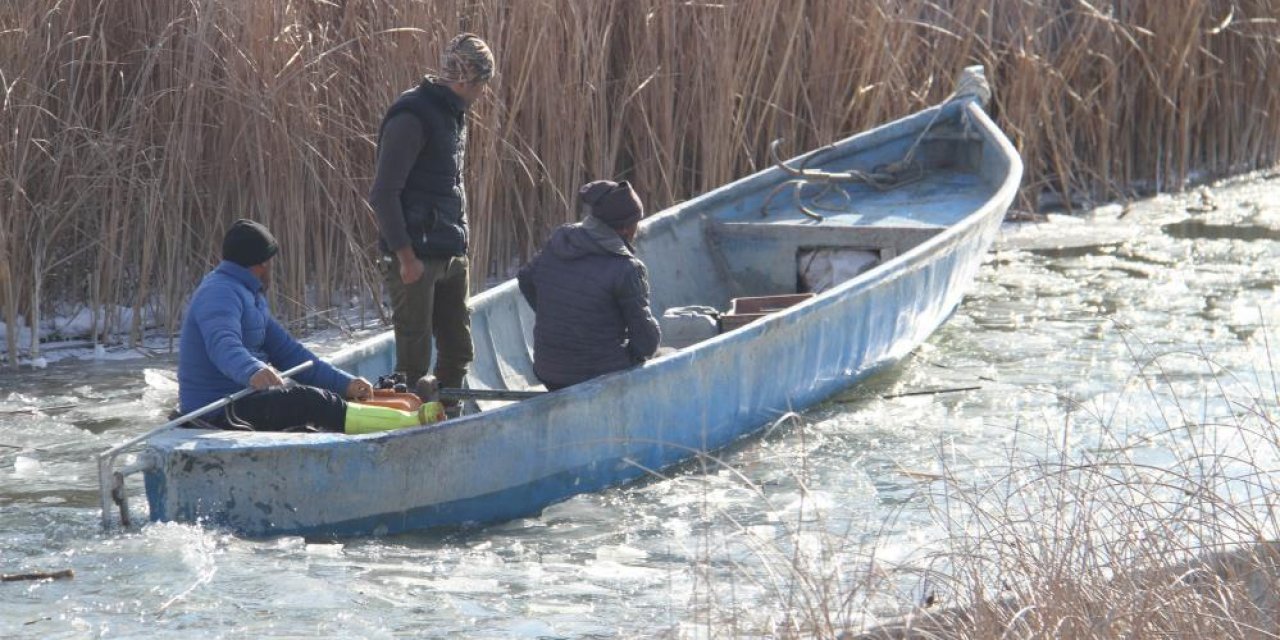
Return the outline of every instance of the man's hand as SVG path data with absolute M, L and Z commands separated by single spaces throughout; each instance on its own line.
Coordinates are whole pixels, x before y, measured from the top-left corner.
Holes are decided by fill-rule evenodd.
M 422 262 L 413 252 L 411 248 L 407 247 L 396 252 L 399 264 L 399 273 L 402 283 L 406 285 L 410 285 L 422 278 L 425 272 L 425 268 Z
M 275 369 L 270 366 L 268 366 L 259 370 L 251 377 L 249 382 L 250 386 L 256 390 L 260 390 L 284 385 L 284 381 Z
M 400 263 L 400 276 L 403 284 L 408 285 L 414 283 L 424 276 L 425 268 L 421 260 L 415 256 L 408 261 Z
M 361 376 L 352 380 L 347 387 L 346 394 L 347 399 L 352 400 L 367 400 L 373 396 L 373 388 L 370 382 Z

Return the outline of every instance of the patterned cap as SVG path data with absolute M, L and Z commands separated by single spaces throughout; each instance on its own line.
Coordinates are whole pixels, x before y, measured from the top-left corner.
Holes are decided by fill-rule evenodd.
M 441 60 L 440 79 L 446 82 L 457 83 L 465 82 L 470 83 L 488 80 L 494 75 L 494 56 L 486 43 L 476 35 L 471 33 L 463 33 L 454 37 L 445 48 Z

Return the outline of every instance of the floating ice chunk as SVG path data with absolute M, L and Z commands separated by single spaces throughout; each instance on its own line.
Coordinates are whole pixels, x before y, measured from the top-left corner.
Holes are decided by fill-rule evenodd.
M 558 633 L 556 628 L 541 620 L 518 619 L 506 624 L 505 634 L 511 637 L 532 638 L 557 636 L 562 634 Z M 591 608 L 584 608 L 580 613 L 589 613 Z
M 596 560 L 616 562 L 622 564 L 644 560 L 648 557 L 648 553 L 641 549 L 625 545 L 619 545 L 615 546 L 605 545 L 596 549 Z
M 274 548 L 282 550 L 306 550 L 307 545 L 304 537 L 296 536 L 286 536 L 275 541 Z
M 178 384 L 171 374 L 163 370 L 147 368 L 143 370 L 144 379 L 147 385 L 153 389 L 165 391 L 172 391 L 176 392 L 178 389 Z
M 584 566 L 582 570 L 583 575 L 596 579 L 604 579 L 612 581 L 624 582 L 631 581 L 635 582 L 656 581 L 664 575 L 664 570 L 641 566 L 627 565 L 611 561 L 595 561 Z
M 306 543 L 303 551 L 310 555 L 316 556 L 339 557 L 343 555 L 344 545 L 339 543 L 334 544 Z
M 1096 217 L 1102 217 L 1115 218 L 1124 213 L 1125 206 L 1118 203 L 1112 203 L 1099 206 L 1092 211 L 1092 215 Z
M 494 579 L 479 579 L 454 576 L 435 581 L 434 585 L 437 590 L 454 594 L 468 593 L 473 594 L 490 594 L 498 591 L 498 581 Z
M 15 458 L 14 465 L 14 475 L 20 477 L 31 477 L 39 474 L 42 470 L 42 464 L 35 458 L 23 455 L 19 455 Z

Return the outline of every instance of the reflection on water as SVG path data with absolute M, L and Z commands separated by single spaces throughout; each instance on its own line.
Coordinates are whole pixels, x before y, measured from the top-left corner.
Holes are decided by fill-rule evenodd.
M 329 542 L 296 538 L 245 540 L 190 526 L 162 524 L 123 534 L 101 535 L 93 454 L 162 422 L 176 398 L 171 360 L 55 364 L 41 373 L 0 373 L 0 574 L 73 568 L 75 579 L 42 583 L 0 583 L 0 636 L 29 638 L 106 636 L 563 637 L 707 636 L 764 633 L 786 595 L 785 567 L 802 555 L 825 567 L 857 567 L 874 546 L 878 563 L 907 563 L 944 531 L 921 493 L 937 475 L 997 467 L 1013 456 L 1132 447 L 1154 465 L 1166 461 L 1181 432 L 1166 429 L 1155 401 L 1124 393 L 1139 361 L 1154 353 L 1203 350 L 1239 384 L 1269 380 L 1268 321 L 1276 316 L 1280 209 L 1280 180 L 1253 178 L 1213 187 L 1214 209 L 1187 215 L 1204 197 L 1160 197 L 1128 208 L 1103 207 L 1088 218 L 1053 216 L 1048 223 L 1007 227 L 960 310 L 903 366 L 755 439 L 645 483 L 566 501 L 540 515 L 484 529 Z M 1203 397 L 1207 377 L 1204 361 L 1191 356 L 1162 359 L 1158 378 L 1191 398 Z M 1232 411 L 1205 399 L 1204 416 Z M 143 508 L 139 487 L 132 486 L 134 509 Z

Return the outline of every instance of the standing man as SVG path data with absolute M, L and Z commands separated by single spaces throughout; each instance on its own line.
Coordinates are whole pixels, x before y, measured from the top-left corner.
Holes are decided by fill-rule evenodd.
M 426 76 L 418 86 L 405 92 L 390 106 L 380 126 L 376 174 L 369 199 L 379 222 L 382 249 L 388 256 L 387 279 L 392 300 L 397 362 L 395 368 L 413 382 L 425 374 L 431 361 L 433 336 L 437 350 L 434 375 L 443 387 L 460 387 L 473 354 L 467 298 L 468 284 L 466 200 L 463 179 L 467 108 L 481 96 L 494 73 L 494 58 L 487 44 L 474 34 L 464 33 L 454 37 L 443 52 L 440 76 Z M 456 403 L 446 406 L 451 413 L 456 412 Z
M 275 431 L 313 428 L 322 431 L 355 434 L 369 433 L 429 423 L 442 417 L 435 403 L 424 403 L 417 413 L 347 401 L 368 399 L 373 391 L 369 382 L 322 361 L 290 335 L 271 315 L 263 293 L 271 283 L 271 263 L 279 248 L 274 236 L 261 224 L 243 218 L 232 225 L 223 239 L 221 263 L 204 278 L 189 302 L 181 332 L 178 371 L 180 410 L 184 415 L 250 386 L 256 391 L 217 411 L 198 416 L 212 427 Z M 278 372 L 310 360 L 315 364 L 297 376 L 298 384 L 286 384 Z
M 661 334 L 650 307 L 650 293 L 644 264 L 636 257 L 631 247 L 644 211 L 640 200 L 628 182 L 599 181 L 587 184 L 578 191 L 584 214 L 583 222 L 558 227 L 542 251 L 518 272 L 519 289 L 535 312 L 534 341 L 534 373 L 551 391 L 611 372 L 625 369 L 651 358 L 658 350 Z

